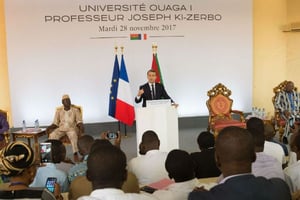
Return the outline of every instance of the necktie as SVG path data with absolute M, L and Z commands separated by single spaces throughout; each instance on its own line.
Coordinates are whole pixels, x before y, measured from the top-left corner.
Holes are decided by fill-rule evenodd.
M 154 84 L 151 84 L 151 90 L 152 100 L 155 99 L 155 93 L 154 88 Z

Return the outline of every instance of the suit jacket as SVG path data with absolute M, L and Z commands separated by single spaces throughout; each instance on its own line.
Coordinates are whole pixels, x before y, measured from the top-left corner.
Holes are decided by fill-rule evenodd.
M 196 179 L 197 178 L 201 178 L 216 177 L 220 175 L 221 173 L 216 164 L 215 157 L 215 150 L 214 148 L 212 149 L 207 149 L 200 151 L 202 152 L 197 152 L 191 153 L 191 157 L 193 161 L 195 172 Z
M 140 98 L 138 99 L 136 96 L 135 101 L 137 103 L 141 103 L 139 102 L 143 101 L 142 106 L 145 107 L 146 107 L 146 101 L 148 100 L 152 100 L 151 90 L 149 84 L 150 83 L 147 83 L 143 85 L 138 89 L 143 89 L 144 91 L 144 92 Z M 171 102 L 173 102 L 173 101 L 169 96 L 166 91 L 163 85 L 159 83 L 155 83 L 155 95 L 154 100 L 163 99 L 171 99 Z
M 225 183 L 220 184 L 210 189 L 210 191 L 199 191 L 191 192 L 188 199 L 191 200 L 197 199 L 206 200 L 221 200 L 219 199 L 226 200 L 291 200 L 291 196 L 288 185 L 282 180 L 278 178 L 267 179 L 263 177 L 256 177 L 251 174 L 247 175 L 244 175 L 233 177 L 225 181 Z

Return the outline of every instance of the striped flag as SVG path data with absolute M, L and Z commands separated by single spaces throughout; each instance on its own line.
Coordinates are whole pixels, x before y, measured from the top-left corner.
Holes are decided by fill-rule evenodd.
M 119 64 L 117 56 L 117 53 L 115 56 L 114 67 L 112 77 L 110 92 L 109 101 L 109 116 L 111 116 L 115 118 L 116 108 L 116 104 L 118 88 L 119 76 Z
M 152 68 L 152 69 L 156 71 L 156 73 L 157 77 L 155 82 L 163 84 L 163 81 L 161 72 L 160 67 L 157 56 L 157 53 L 153 53 Z
M 135 117 L 132 95 L 129 83 L 129 81 L 127 73 L 123 53 L 121 57 L 121 62 L 119 78 L 119 83 L 117 96 L 116 109 L 115 118 L 127 125 L 132 125 L 134 121 Z

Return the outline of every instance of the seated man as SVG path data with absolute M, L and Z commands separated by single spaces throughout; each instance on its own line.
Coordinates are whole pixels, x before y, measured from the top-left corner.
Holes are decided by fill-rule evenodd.
M 297 192 L 295 191 L 300 190 L 300 135 L 298 134 L 297 134 L 294 139 L 293 144 L 293 148 L 291 148 L 295 151 L 297 159 L 297 162 L 296 162 L 289 166 L 284 169 L 285 174 L 290 178 L 292 184 L 291 188 L 292 192 Z
M 49 139 L 59 139 L 65 135 L 67 135 L 71 142 L 72 148 L 74 154 L 77 155 L 78 149 L 77 143 L 78 139 L 78 135 L 84 134 L 83 133 L 83 124 L 81 111 L 75 106 L 71 104 L 70 96 L 66 95 L 62 95 L 62 101 L 63 107 L 59 107 L 56 111 L 53 124 L 48 127 L 46 131 L 49 135 Z
M 290 200 L 291 196 L 288 185 L 282 179 L 276 178 L 267 179 L 263 177 L 255 177 L 251 172 L 251 168 L 252 162 L 254 162 L 256 158 L 253 139 L 250 133 L 245 129 L 237 127 L 227 127 L 222 129 L 216 140 L 216 162 L 222 173 L 225 178 L 216 186 L 210 189 L 210 191 L 195 191 L 190 194 L 188 199 L 191 200 L 197 199 L 216 200 L 220 199 L 225 200 L 247 200 L 247 199 L 281 200 L 285 199 Z
M 288 81 L 286 85 L 285 90 L 279 93 L 275 100 L 275 106 L 280 112 L 281 116 L 285 121 L 286 122 L 285 127 L 283 138 L 283 142 L 286 143 L 288 142 L 288 138 L 290 130 L 290 121 L 291 119 L 293 124 L 298 117 L 299 119 L 300 102 L 299 98 L 299 94 L 294 90 L 294 84 L 292 81 Z
M 78 144 L 79 152 L 83 157 L 83 158 L 82 162 L 78 163 L 69 170 L 68 174 L 68 178 L 70 183 L 78 176 L 84 176 L 86 175 L 87 165 L 87 159 L 90 152 L 91 146 L 92 146 L 94 142 L 94 138 L 90 135 L 84 135 L 78 139 Z
M 127 180 L 126 157 L 124 152 L 118 148 L 112 145 L 102 145 L 104 146 L 94 148 L 89 155 L 87 162 L 87 173 L 86 177 L 92 184 L 93 191 L 91 192 L 89 196 L 83 196 L 77 199 L 80 200 L 97 199 L 108 199 L 117 200 L 127 199 L 136 200 L 134 199 L 140 200 L 157 199 L 149 195 L 148 197 L 146 194 L 125 193 L 121 190 L 123 183 Z
M 252 164 L 252 173 L 256 176 L 262 176 L 266 178 L 272 178 L 276 177 L 285 180 L 284 178 L 284 174 L 282 168 L 282 163 L 280 163 L 279 160 L 282 160 L 284 154 L 282 148 L 278 145 L 279 150 L 283 153 L 279 155 L 281 159 L 278 160 L 276 157 L 265 152 L 265 145 L 264 128 L 264 124 L 262 120 L 258 118 L 254 117 L 251 117 L 247 122 L 247 129 L 253 137 L 255 150 L 256 154 L 256 159 Z M 272 150 L 275 152 L 277 151 Z
M 185 151 L 177 149 L 170 151 L 167 157 L 165 164 L 166 169 L 170 178 L 174 179 L 175 183 L 169 185 L 166 189 L 154 191 L 153 195 L 159 199 L 164 200 L 178 200 L 187 199 L 188 195 L 195 187 L 200 186 L 198 181 L 195 177 L 194 167 L 193 166 L 193 162 L 190 155 Z
M 140 187 L 146 185 L 162 180 L 160 179 L 168 178 L 168 174 L 165 168 L 165 161 L 168 153 L 159 151 L 160 141 L 157 135 L 154 131 L 148 130 L 142 136 L 142 140 L 139 146 L 139 153 L 142 155 L 131 159 L 128 164 L 128 170 L 136 175 L 138 179 Z
M 57 178 L 57 182 L 60 186 L 62 192 L 67 192 L 69 187 L 69 183 L 68 180 L 67 175 L 64 171 L 57 169 L 56 165 L 52 162 L 47 162 L 49 163 L 42 163 L 45 165 L 38 167 L 35 178 L 34 179 L 30 186 L 31 187 L 44 187 L 47 179 L 49 177 L 55 177 Z M 62 148 L 63 145 L 61 141 L 57 140 L 48 140 L 44 142 L 51 143 L 51 160 L 53 161 L 57 160 L 57 156 L 61 157 L 60 156 L 60 152 Z
M 5 132 L 9 129 L 9 124 L 8 124 L 6 116 L 0 112 L 0 149 L 1 149 L 5 146 L 6 142 L 5 140 L 4 133 Z
M 200 152 L 195 152 L 191 153 L 191 157 L 193 161 L 194 165 L 195 172 L 196 178 L 200 178 L 215 177 L 219 176 L 221 173 L 217 166 L 216 167 L 215 156 L 215 149 L 214 147 L 215 143 L 215 139 L 213 134 L 207 131 L 205 131 L 200 133 L 197 139 L 198 147 L 199 145 Z

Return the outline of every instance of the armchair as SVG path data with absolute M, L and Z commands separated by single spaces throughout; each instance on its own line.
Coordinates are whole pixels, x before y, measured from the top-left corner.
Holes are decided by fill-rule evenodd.
M 223 84 L 219 83 L 210 90 L 207 93 L 207 94 L 209 98 L 206 102 L 207 107 L 209 111 L 208 131 L 213 131 L 215 136 L 217 136 L 218 132 L 222 129 L 229 126 L 236 126 L 240 127 L 245 128 L 246 126 L 244 115 L 242 111 L 236 110 L 232 110 L 232 106 L 233 100 L 228 97 L 231 95 L 231 90 L 230 90 L 225 86 Z M 231 116 L 236 113 L 239 117 L 239 119 L 235 119 Z
M 48 139 L 52 131 L 53 131 L 57 128 L 59 128 L 55 125 L 53 124 L 49 126 L 48 126 L 46 130 L 46 132 L 48 136 Z M 78 138 L 82 136 L 84 132 L 84 129 L 82 123 L 79 128 L 79 126 L 77 126 L 77 131 L 76 131 L 78 135 Z M 66 135 L 64 135 L 64 136 L 60 138 L 60 141 L 65 144 L 71 144 L 69 137 Z M 73 104 L 70 106 L 77 108 L 80 112 L 82 117 L 82 110 L 81 106 L 79 106 Z M 56 109 L 60 109 L 63 107 L 59 107 Z M 82 124 L 82 128 L 81 126 Z

